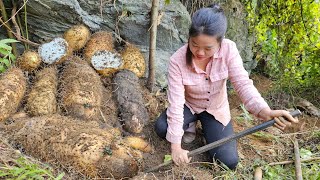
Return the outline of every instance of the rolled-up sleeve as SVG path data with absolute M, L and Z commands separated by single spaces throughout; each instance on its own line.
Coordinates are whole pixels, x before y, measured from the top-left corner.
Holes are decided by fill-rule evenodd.
M 167 109 L 167 117 L 168 127 L 166 137 L 167 140 L 172 143 L 181 143 L 181 140 L 184 133 L 183 128 L 183 122 L 184 120 L 183 113 L 185 101 L 185 89 L 182 80 L 181 70 L 178 65 L 177 61 L 173 58 L 171 57 L 170 59 L 168 73 L 168 97 L 169 105 Z
M 227 62 L 228 64 L 229 78 L 240 98 L 243 103 L 248 111 L 257 116 L 262 109 L 267 108 L 269 107 L 258 91 L 253 84 L 253 80 L 249 79 L 248 72 L 244 69 L 242 60 L 239 53 L 235 43 L 233 42 L 228 44 L 229 47 L 228 52 Z

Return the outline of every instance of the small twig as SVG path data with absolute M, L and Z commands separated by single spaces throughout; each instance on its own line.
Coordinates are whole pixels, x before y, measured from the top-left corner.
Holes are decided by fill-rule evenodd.
M 99 108 L 100 114 L 104 122 L 109 128 L 114 128 L 108 124 L 107 125 L 107 121 L 101 109 L 102 108 Z
M 299 135 L 306 134 L 316 131 L 316 132 L 320 131 L 320 130 L 316 130 L 312 129 L 313 130 L 305 131 L 298 132 L 292 133 L 282 134 L 276 135 L 282 137 L 295 135 Z
M 24 4 L 21 6 L 15 14 L 12 14 L 12 16 L 16 16 L 16 15 L 20 10 L 21 12 L 22 7 L 23 9 L 24 7 L 29 0 L 25 0 Z M 0 26 L 1 28 L 4 24 L 5 26 L 7 22 L 8 23 L 12 18 L 13 17 L 9 18 L 8 20 L 5 20 L 5 22 L 1 22 L 2 24 Z
M 100 16 L 102 19 L 102 12 L 103 0 L 100 0 Z
M 16 20 L 15 16 L 12 16 L 12 22 L 15 28 L 16 32 L 16 36 L 17 40 L 19 37 L 21 40 L 21 32 L 19 27 L 16 21 Z M 16 12 L 16 5 L 14 2 L 12 10 L 12 14 L 15 14 Z
M 294 141 L 294 147 L 295 163 L 295 172 L 296 178 L 297 180 L 301 180 L 303 179 L 302 176 L 301 164 L 300 155 L 298 141 L 296 138 Z
M 124 42 L 126 45 L 131 44 L 122 38 L 121 37 L 120 35 L 115 32 L 112 32 L 112 34 L 114 34 L 118 41 L 119 40 L 120 42 Z
M 34 46 L 37 47 L 41 45 L 39 44 L 26 39 L 23 37 L 18 38 L 18 37 L 17 33 L 13 32 L 10 27 L 5 24 L 4 23 L 4 22 L 1 18 L 0 16 L 0 23 L 4 24 L 5 27 L 15 36 L 17 40 L 31 45 L 32 46 Z
M 107 122 L 104 115 L 103 114 L 102 110 L 100 109 L 102 108 L 99 108 L 100 114 L 102 118 L 105 123 Z
M 274 162 L 267 164 L 270 166 L 276 165 L 280 165 L 291 164 L 295 162 L 292 160 L 287 160 L 289 161 Z M 320 160 L 320 157 L 313 157 L 315 158 L 302 159 L 299 161 L 303 162 L 316 161 Z

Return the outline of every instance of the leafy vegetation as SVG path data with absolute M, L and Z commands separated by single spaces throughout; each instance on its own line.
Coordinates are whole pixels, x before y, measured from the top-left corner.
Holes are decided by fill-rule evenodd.
M 243 0 L 248 12 L 248 19 L 252 32 L 256 38 L 255 58 L 263 64 L 263 71 L 280 82 L 279 85 L 283 89 L 298 90 L 295 92 L 301 92 L 306 90 L 315 89 L 320 86 L 320 12 L 320 4 L 319 0 L 273 0 L 269 1 L 265 0 L 260 1 L 254 0 Z
M 17 166 L 12 166 L 8 165 L 4 166 L 0 166 L 0 179 L 3 178 L 10 180 L 11 179 L 21 180 L 26 179 L 50 179 L 59 180 L 63 178 L 64 174 L 65 173 L 60 174 L 58 177 L 54 177 L 51 172 L 50 170 L 41 168 L 38 164 L 33 163 L 29 161 L 25 158 L 21 156 L 20 158 L 16 160 L 16 162 Z
M 16 58 L 13 54 L 12 51 L 12 47 L 9 45 L 7 44 L 12 43 L 20 42 L 19 41 L 12 39 L 3 39 L 1 40 L 0 41 L 0 73 L 4 72 L 7 69 L 14 63 Z

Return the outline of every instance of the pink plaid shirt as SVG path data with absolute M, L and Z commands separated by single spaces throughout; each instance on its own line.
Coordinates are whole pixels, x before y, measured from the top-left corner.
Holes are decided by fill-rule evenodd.
M 186 59 L 187 44 L 182 47 L 173 54 L 170 58 L 168 73 L 168 97 L 169 105 L 167 110 L 168 122 L 168 126 L 166 138 L 170 143 L 181 143 L 181 140 L 184 133 L 183 128 L 183 114 L 184 104 L 189 107 L 192 113 L 199 113 L 206 111 L 211 114 L 220 122 L 225 126 L 230 122 L 231 118 L 228 100 L 226 83 L 228 78 L 229 78 L 244 105 L 248 111 L 257 116 L 262 109 L 269 107 L 260 94 L 254 86 L 252 81 L 249 77 L 247 71 L 244 69 L 242 60 L 237 49 L 236 45 L 232 40 L 224 39 L 221 44 L 219 52 L 215 53 L 211 60 L 204 71 L 194 65 L 191 67 L 187 66 Z

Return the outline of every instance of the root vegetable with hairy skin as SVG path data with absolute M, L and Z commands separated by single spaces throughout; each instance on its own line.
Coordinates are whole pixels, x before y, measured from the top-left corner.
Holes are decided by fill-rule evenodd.
M 151 145 L 147 142 L 141 138 L 139 137 L 129 136 L 124 138 L 124 143 L 133 148 L 139 150 L 143 152 L 149 153 L 153 151 L 153 149 Z
M 101 31 L 93 34 L 88 41 L 84 49 L 84 56 L 87 62 L 91 63 L 91 59 L 94 54 L 98 51 L 100 51 L 104 50 L 110 52 L 115 52 L 113 42 L 113 38 L 111 32 Z
M 61 86 L 62 106 L 65 110 L 67 115 L 71 115 L 71 116 L 85 120 L 97 120 L 101 118 L 100 109 L 102 102 L 102 91 L 103 86 L 100 77 L 94 69 L 85 61 L 78 57 L 73 56 L 66 64 L 64 68 L 65 68 L 62 74 Z
M 22 55 L 18 57 L 17 62 L 18 67 L 25 71 L 29 71 L 29 72 L 33 71 L 39 67 L 41 63 L 41 59 L 38 53 L 30 50 L 26 50 Z
M 36 116 L 53 114 L 57 112 L 57 102 L 56 98 L 57 94 L 57 73 L 55 68 L 53 67 L 50 67 L 43 69 L 39 72 L 36 75 L 36 81 L 34 85 L 32 87 L 27 99 L 27 111 L 29 115 Z
M 138 77 L 131 71 L 127 70 L 123 70 L 118 72 L 113 79 L 114 83 L 113 90 L 114 88 L 114 93 L 118 107 L 120 112 L 120 116 L 123 122 L 124 122 L 124 126 L 123 126 L 125 130 L 131 133 L 141 133 L 145 125 L 149 120 L 149 116 L 144 104 L 140 87 Z
M 58 162 L 65 167 L 71 166 L 74 169 L 92 178 L 116 178 L 116 179 L 132 177 L 137 174 L 139 168 L 138 163 L 139 159 L 134 159 L 141 157 L 141 152 L 140 154 L 121 144 L 120 144 L 118 139 L 121 138 L 121 133 L 119 129 L 111 129 L 107 131 L 99 128 L 96 122 L 81 122 L 71 118 L 58 115 L 52 115 L 50 116 L 40 116 L 31 118 L 21 119 L 6 126 L 6 133 L 10 136 L 10 141 L 19 146 L 29 155 L 40 159 L 46 162 Z
M 84 25 L 76 25 L 74 26 L 73 26 L 64 33 L 64 38 L 68 43 L 68 44 L 73 51 L 74 49 L 74 51 L 82 49 L 85 45 L 89 39 L 91 34 L 89 28 Z
M 48 64 L 60 64 L 67 60 L 72 54 L 72 50 L 65 39 L 61 38 L 56 38 L 51 41 L 52 42 L 45 43 L 40 46 L 38 50 L 38 52 L 43 62 L 47 63 Z
M 106 77 L 110 76 L 114 73 L 118 71 L 122 68 L 123 62 L 120 55 L 104 50 L 100 51 L 98 51 L 92 56 L 91 61 L 91 62 L 93 66 L 99 74 Z
M 26 90 L 27 82 L 26 84 L 26 79 L 21 69 L 17 68 L 11 68 L 5 73 L 0 77 L 0 121 L 4 121 L 5 120 L 16 112 L 24 96 Z
M 121 56 L 124 62 L 123 69 L 127 69 L 133 72 L 139 77 L 143 77 L 145 73 L 145 62 L 144 57 L 138 48 L 132 44 L 128 44 L 125 48 L 121 53 Z

